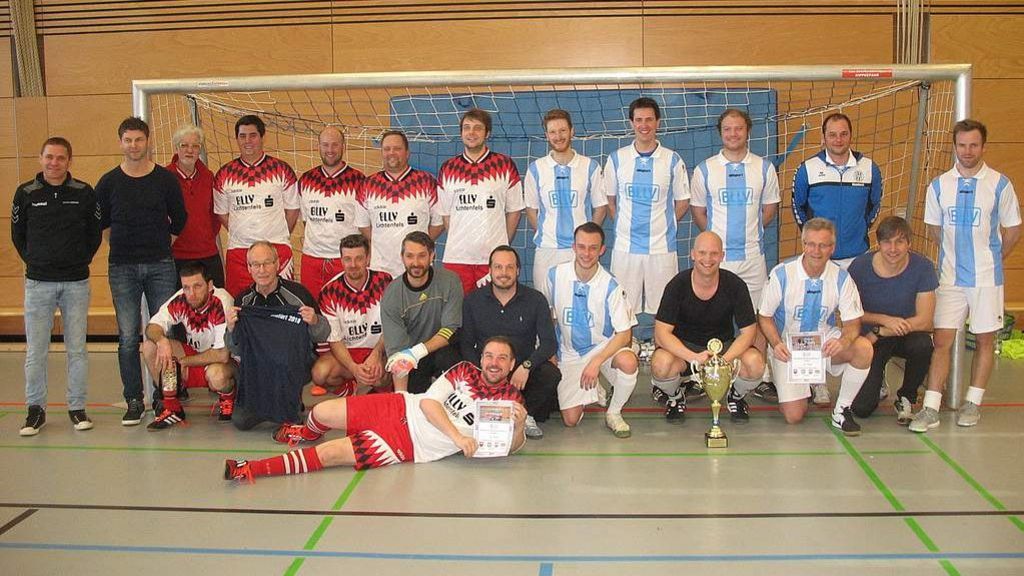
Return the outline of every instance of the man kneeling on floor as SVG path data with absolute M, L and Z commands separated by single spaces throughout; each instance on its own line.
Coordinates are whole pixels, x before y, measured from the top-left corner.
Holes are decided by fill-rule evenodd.
M 224 476 L 226 480 L 250 480 L 254 477 L 306 473 L 334 466 L 351 465 L 360 470 L 404 462 L 431 462 L 461 452 L 468 457 L 473 456 L 479 446 L 473 436 L 476 405 L 479 400 L 512 400 L 514 428 L 511 452 L 519 450 L 525 443 L 524 428 L 526 413 L 521 392 L 509 382 L 509 375 L 515 360 L 511 341 L 496 335 L 485 342 L 479 368 L 468 362 L 461 362 L 445 372 L 422 395 L 403 392 L 367 395 L 333 399 L 316 405 L 309 415 L 305 424 L 281 428 L 273 434 L 275 440 L 293 446 L 301 442 L 318 440 L 331 429 L 344 429 L 346 436 L 279 456 L 256 461 L 226 460 Z
M 162 430 L 185 421 L 185 413 L 177 396 L 178 387 L 208 387 L 219 395 L 217 408 L 219 421 L 231 421 L 235 388 L 235 366 L 225 345 L 226 316 L 224 312 L 234 304 L 231 296 L 223 289 L 214 287 L 211 276 L 202 262 L 188 262 L 180 268 L 181 289 L 164 304 L 148 324 L 141 350 L 149 371 L 162 389 L 163 408 L 147 427 L 151 431 Z M 176 324 L 184 328 L 185 342 L 180 342 L 167 336 Z M 180 373 L 174 378 L 166 379 L 161 376 L 169 369 Z

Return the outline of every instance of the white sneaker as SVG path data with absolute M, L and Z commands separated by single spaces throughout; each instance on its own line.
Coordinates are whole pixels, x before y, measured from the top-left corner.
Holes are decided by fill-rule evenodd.
M 897 397 L 894 407 L 898 424 L 905 426 L 909 425 L 913 417 L 912 409 L 913 407 L 912 403 L 909 399 L 902 397 Z
M 909 430 L 918 433 L 924 433 L 939 426 L 940 422 L 938 411 L 927 407 L 925 407 L 915 415 L 909 425 Z
M 812 397 L 812 404 L 819 405 L 827 406 L 831 404 L 831 401 L 827 385 L 821 384 L 811 385 Z
M 606 424 L 616 437 L 622 439 L 631 437 L 631 429 L 620 413 L 606 413 Z
M 524 426 L 526 438 L 537 439 L 543 438 L 544 434 L 543 430 L 539 426 L 534 417 L 527 415 Z
M 977 425 L 980 420 L 980 407 L 976 404 L 966 400 L 960 407 L 957 412 L 957 425 L 963 427 L 971 427 Z

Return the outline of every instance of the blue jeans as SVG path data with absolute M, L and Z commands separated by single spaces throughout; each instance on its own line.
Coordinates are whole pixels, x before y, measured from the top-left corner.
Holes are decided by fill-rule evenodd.
M 155 315 L 163 304 L 173 296 L 180 285 L 172 258 L 168 258 L 157 262 L 133 264 L 109 264 L 108 278 L 119 332 L 118 359 L 124 398 L 128 400 L 144 400 L 140 354 L 141 314 L 142 297 L 145 295 L 150 316 Z
M 25 283 L 24 318 L 27 348 L 25 366 L 25 384 L 26 404 L 45 406 L 47 398 L 47 360 L 55 312 L 59 308 L 61 312 L 67 360 L 67 402 L 69 410 L 81 410 L 85 408 L 88 370 L 88 362 L 86 346 L 87 319 L 90 296 L 89 280 L 69 282 L 56 282 L 38 281 L 26 278 Z

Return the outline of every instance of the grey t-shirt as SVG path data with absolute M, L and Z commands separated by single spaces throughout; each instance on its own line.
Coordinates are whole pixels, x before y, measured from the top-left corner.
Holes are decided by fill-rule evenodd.
M 408 285 L 405 274 L 398 277 L 386 289 L 381 302 L 381 312 L 385 350 L 388 355 L 426 341 L 444 327 L 454 331 L 461 327 L 462 321 L 463 292 L 461 282 L 456 274 L 443 268 L 431 267 L 427 284 L 420 288 L 413 288 Z

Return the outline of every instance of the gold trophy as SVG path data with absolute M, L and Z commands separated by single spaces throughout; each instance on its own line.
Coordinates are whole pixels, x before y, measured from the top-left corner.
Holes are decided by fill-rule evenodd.
M 728 448 L 728 438 L 719 425 L 719 416 L 721 405 L 721 400 L 726 394 L 738 374 L 738 366 L 726 362 L 721 355 L 723 344 L 718 338 L 708 341 L 707 347 L 710 357 L 706 362 L 698 364 L 694 363 L 692 371 L 694 377 L 702 384 L 711 402 L 712 420 L 712 426 L 705 436 L 707 448 Z

